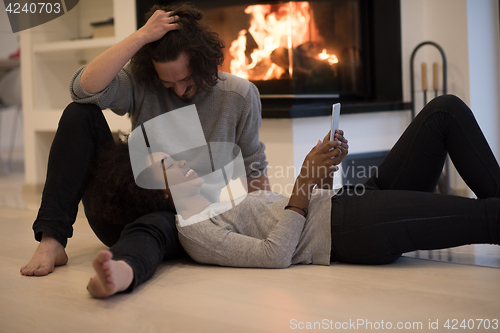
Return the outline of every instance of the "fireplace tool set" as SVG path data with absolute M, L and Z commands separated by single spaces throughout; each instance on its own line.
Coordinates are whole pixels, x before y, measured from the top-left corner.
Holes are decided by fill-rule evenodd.
M 442 81 L 443 85 L 441 90 L 443 95 L 447 94 L 447 62 L 445 53 L 441 46 L 434 42 L 430 41 L 425 41 L 416 46 L 412 53 L 410 63 L 411 96 L 411 115 L 413 120 L 415 117 L 415 95 L 414 70 L 414 62 L 417 51 L 423 46 L 428 45 L 435 47 L 440 52 L 442 59 Z M 443 173 L 440 178 L 438 184 L 439 192 L 443 194 L 451 194 L 449 171 L 449 158 L 446 158 Z M 427 74 L 427 64 L 424 62 L 421 63 L 421 83 L 423 95 L 423 106 L 427 104 L 428 83 Z M 438 88 L 439 77 L 438 68 L 438 63 L 434 62 L 432 67 L 433 69 L 433 83 L 434 97 L 437 97 L 439 89 Z

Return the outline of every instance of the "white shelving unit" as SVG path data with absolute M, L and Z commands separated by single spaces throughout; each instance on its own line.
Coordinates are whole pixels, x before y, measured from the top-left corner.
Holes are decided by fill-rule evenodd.
M 71 101 L 68 87 L 71 76 L 81 66 L 88 63 L 96 56 L 109 47 L 127 37 L 136 30 L 135 0 L 80 0 L 77 6 L 67 13 L 54 20 L 21 33 L 21 60 L 23 95 L 24 132 L 25 140 L 25 185 L 37 187 L 42 186 L 45 180 L 49 150 L 61 115 L 64 109 Z M 90 23 L 104 20 L 114 16 L 115 37 L 89 38 L 92 33 Z M 130 121 L 128 117 L 120 117 L 108 110 L 103 111 L 113 132 L 120 130 L 126 131 L 130 130 Z

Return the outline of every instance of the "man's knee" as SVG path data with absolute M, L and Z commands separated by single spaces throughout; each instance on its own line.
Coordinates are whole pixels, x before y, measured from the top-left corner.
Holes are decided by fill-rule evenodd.
M 72 123 L 81 124 L 86 121 L 94 119 L 97 117 L 102 117 L 105 119 L 102 114 L 102 110 L 97 105 L 91 104 L 84 104 L 73 102 L 72 101 L 65 109 L 61 117 L 59 124 L 65 124 Z

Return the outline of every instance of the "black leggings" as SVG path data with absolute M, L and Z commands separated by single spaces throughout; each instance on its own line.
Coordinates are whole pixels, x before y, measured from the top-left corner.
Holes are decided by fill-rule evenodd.
M 378 168 L 378 173 L 367 181 L 364 188 L 345 188 L 332 198 L 332 261 L 365 264 L 384 264 L 393 262 L 405 252 L 445 248 L 476 243 L 500 244 L 500 168 L 470 109 L 458 97 L 447 95 L 432 100 L 415 118 Z M 460 175 L 477 196 L 478 200 L 433 193 L 441 173 L 447 152 Z
M 85 191 L 90 180 L 91 170 L 96 150 L 114 142 L 111 132 L 102 112 L 99 107 L 89 104 L 70 103 L 64 111 L 50 150 L 46 181 L 43 193 L 41 206 L 33 226 L 36 240 L 40 241 L 44 231 L 66 246 L 68 238 L 72 236 L 79 203 L 82 199 L 89 224 L 98 237 L 113 253 L 113 259 L 124 260 L 134 269 L 134 280 L 130 290 L 151 277 L 163 259 L 180 255 L 184 253 L 178 239 L 174 214 L 170 212 L 159 212 L 147 214 L 124 227 L 107 223 L 96 217 L 87 209 Z

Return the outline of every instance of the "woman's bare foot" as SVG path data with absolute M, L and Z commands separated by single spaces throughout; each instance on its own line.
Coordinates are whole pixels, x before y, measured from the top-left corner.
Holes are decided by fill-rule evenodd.
M 64 248 L 56 239 L 44 233 L 40 242 L 31 260 L 24 266 L 20 270 L 21 274 L 27 276 L 43 276 L 52 272 L 55 266 L 59 266 L 64 265 L 68 262 L 68 258 Z
M 97 274 L 93 277 L 91 279 L 88 284 L 87 289 L 92 296 L 96 298 L 105 298 L 118 292 L 126 290 L 129 287 L 133 280 L 133 271 L 130 265 L 128 265 L 125 261 L 119 260 L 117 261 L 112 259 L 112 252 L 104 250 L 97 254 L 93 261 L 93 266 Z

